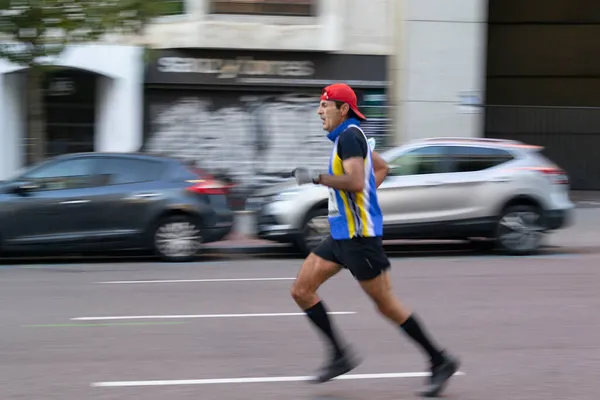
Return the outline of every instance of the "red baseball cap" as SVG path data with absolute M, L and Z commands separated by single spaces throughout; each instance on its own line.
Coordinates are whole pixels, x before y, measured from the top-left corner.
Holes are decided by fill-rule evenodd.
M 328 86 L 323 89 L 322 92 L 321 100 L 341 101 L 347 103 L 355 114 L 362 120 L 366 120 L 366 117 L 358 110 L 357 103 L 357 97 L 355 93 L 351 87 L 345 84 L 341 83 L 337 83 Z

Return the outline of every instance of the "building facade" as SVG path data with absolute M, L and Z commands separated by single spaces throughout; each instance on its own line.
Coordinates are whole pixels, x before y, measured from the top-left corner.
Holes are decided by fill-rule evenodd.
M 543 146 L 543 153 L 549 157 L 569 174 L 571 188 L 575 190 L 600 190 L 600 159 L 597 155 L 597 150 L 600 146 L 600 53 L 598 49 L 598 38 L 600 34 L 600 16 L 597 3 L 589 0 L 490 0 L 489 5 L 486 80 L 487 92 L 484 135 L 488 137 L 514 139 Z
M 375 104 L 386 107 L 388 143 L 400 144 L 409 140 L 432 136 L 482 136 L 484 118 L 487 15 L 488 0 L 457 0 L 450 2 L 443 0 L 317 0 L 269 1 L 202 0 L 198 1 L 180 0 L 173 8 L 172 14 L 150 28 L 146 40 L 151 46 L 161 49 L 219 49 L 279 52 L 303 52 L 328 55 L 333 60 L 337 54 L 354 55 L 369 55 L 386 59 L 387 73 L 385 79 L 388 83 L 383 96 L 373 97 Z M 336 80 L 336 72 L 324 81 Z
M 224 155 L 234 151 L 245 155 L 228 168 L 242 174 L 281 175 L 299 165 L 321 166 L 327 155 L 327 145 L 315 111 L 320 89 L 331 82 L 346 81 L 357 89 L 360 104 L 370 118 L 364 129 L 372 136 L 377 136 L 380 149 L 425 136 L 481 136 L 486 0 L 430 0 L 287 0 L 283 1 L 189 0 L 165 0 L 165 13 L 148 26 L 144 36 L 132 39 L 114 38 L 112 43 L 70 47 L 57 63 L 65 68 L 48 79 L 45 89 L 48 137 L 47 156 L 74 151 L 131 151 L 140 149 L 197 159 L 212 169 L 225 169 Z M 0 135 L 6 144 L 0 151 L 0 179 L 4 179 L 26 164 L 24 79 L 22 69 L 0 61 Z M 152 61 L 146 64 L 141 47 L 154 48 Z
M 397 0 L 255 0 L 251 2 L 236 0 L 168 0 L 173 6 L 172 12 L 159 19 L 150 26 L 144 39 L 146 44 L 155 48 L 200 48 L 287 51 L 338 52 L 353 54 L 372 54 L 389 55 L 394 53 L 394 11 Z
M 143 77 L 142 51 L 138 46 L 104 45 L 70 46 L 54 64 L 57 69 L 46 76 L 42 95 L 46 120 L 45 156 L 84 151 L 135 151 L 142 145 Z M 0 180 L 8 179 L 29 164 L 27 158 L 27 89 L 25 71 L 23 67 L 0 60 L 0 176 Z
M 391 66 L 390 75 L 393 85 L 391 97 L 395 111 L 394 118 L 396 141 L 401 143 L 415 139 L 437 136 L 476 137 L 482 136 L 484 117 L 486 44 L 487 22 L 487 0 L 395 0 L 395 56 Z
M 388 104 L 390 81 L 388 74 L 390 59 L 394 53 L 394 0 L 372 0 L 367 8 L 364 0 L 243 1 L 190 0 L 179 2 L 172 15 L 163 17 L 148 28 L 144 41 L 154 49 L 155 56 L 147 66 L 144 78 L 144 151 L 172 155 L 187 159 L 212 172 L 219 172 L 250 188 L 278 180 L 300 166 L 325 168 L 331 147 L 316 113 L 322 88 L 331 83 L 344 81 L 356 88 L 360 104 L 370 120 L 363 126 L 368 136 L 377 136 L 380 146 L 392 145 L 395 139 L 389 125 L 390 114 Z
M 310 52 L 290 52 L 191 49 L 162 51 L 157 61 L 149 65 L 145 81 L 145 101 L 146 129 L 143 151 L 175 155 L 190 160 L 207 169 L 225 174 L 236 180 L 261 179 L 288 175 L 294 168 L 305 165 L 323 169 L 330 154 L 331 144 L 326 137 L 319 117 L 316 113 L 322 88 L 329 83 L 341 80 L 354 86 L 368 120 L 363 125 L 365 134 L 379 138 L 380 145 L 385 145 L 388 138 L 386 109 L 379 98 L 385 97 L 386 83 L 386 57 L 366 55 L 322 54 Z
M 64 68 L 49 76 L 44 87 L 48 134 L 47 155 L 76 151 L 122 151 L 145 150 L 179 155 L 242 177 L 282 175 L 299 165 L 321 166 L 328 149 L 315 110 L 321 86 L 344 80 L 355 86 L 370 121 L 364 128 L 370 136 L 378 136 L 379 148 L 430 136 L 489 137 L 513 138 L 546 147 L 544 152 L 570 174 L 573 189 L 600 189 L 600 162 L 593 152 L 600 143 L 599 58 L 595 39 L 600 31 L 600 19 L 588 0 L 257 0 L 164 0 L 165 12 L 148 27 L 143 37 L 131 39 L 113 38 L 113 43 L 69 47 L 57 63 Z M 27 99 L 23 69 L 0 60 L 0 180 L 8 178 L 25 165 Z M 147 64 L 140 49 L 145 46 L 155 49 L 153 60 Z M 234 152 L 237 156 L 231 166 L 225 158 Z

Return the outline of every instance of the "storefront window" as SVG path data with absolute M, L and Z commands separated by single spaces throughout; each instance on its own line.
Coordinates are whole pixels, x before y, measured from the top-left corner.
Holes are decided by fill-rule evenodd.
M 180 15 L 185 14 L 186 10 L 185 9 L 185 0 L 161 0 L 158 5 L 159 9 L 159 15 L 164 16 Z
M 259 15 L 273 15 L 296 16 L 316 16 L 316 0 L 211 0 L 211 13 L 216 14 L 236 14 Z

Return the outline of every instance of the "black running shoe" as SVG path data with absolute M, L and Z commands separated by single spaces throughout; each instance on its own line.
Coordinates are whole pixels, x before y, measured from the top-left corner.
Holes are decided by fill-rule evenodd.
M 459 360 L 448 355 L 444 355 L 444 361 L 441 363 L 431 368 L 431 375 L 425 388 L 418 392 L 420 396 L 427 397 L 436 397 L 444 388 L 450 378 L 458 371 L 460 364 Z
M 361 363 L 359 357 L 354 353 L 352 349 L 346 348 L 342 356 L 332 357 L 326 365 L 320 369 L 319 373 L 314 377 L 313 382 L 316 383 L 323 383 L 348 372 L 356 368 Z

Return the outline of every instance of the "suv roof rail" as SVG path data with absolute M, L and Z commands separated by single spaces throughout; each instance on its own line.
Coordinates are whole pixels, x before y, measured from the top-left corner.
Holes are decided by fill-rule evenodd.
M 474 142 L 482 142 L 499 143 L 503 143 L 522 144 L 522 142 L 516 140 L 506 139 L 492 138 L 472 137 L 430 137 L 432 138 L 427 138 L 416 140 L 422 142 L 445 141 L 451 141 Z

